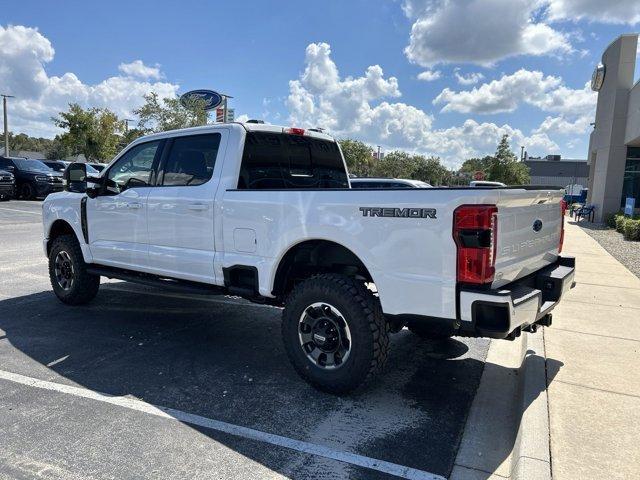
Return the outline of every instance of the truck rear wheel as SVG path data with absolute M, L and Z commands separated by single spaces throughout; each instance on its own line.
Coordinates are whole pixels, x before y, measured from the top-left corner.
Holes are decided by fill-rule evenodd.
M 313 277 L 298 284 L 288 298 L 283 312 L 282 333 L 286 352 L 295 369 L 301 377 L 320 390 L 337 394 L 346 393 L 360 386 L 382 370 L 389 352 L 389 327 L 382 312 L 378 299 L 360 282 L 347 276 L 334 274 L 324 274 Z
M 61 235 L 54 240 L 49 255 L 49 272 L 51 284 L 56 295 L 63 303 L 74 305 L 85 304 L 92 300 L 98 292 L 100 283 L 100 276 L 90 274 L 86 272 L 86 266 L 79 243 L 74 235 Z

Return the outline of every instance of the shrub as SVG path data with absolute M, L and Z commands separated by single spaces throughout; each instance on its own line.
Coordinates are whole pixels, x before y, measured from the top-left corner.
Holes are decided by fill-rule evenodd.
M 624 231 L 623 233 L 626 240 L 640 241 L 640 220 L 628 219 L 624 222 Z
M 606 225 L 610 228 L 616 228 L 616 219 L 619 214 L 615 213 L 607 213 L 605 216 L 605 221 Z
M 615 217 L 615 226 L 616 230 L 620 233 L 624 233 L 624 227 L 627 220 L 625 216 L 618 213 Z

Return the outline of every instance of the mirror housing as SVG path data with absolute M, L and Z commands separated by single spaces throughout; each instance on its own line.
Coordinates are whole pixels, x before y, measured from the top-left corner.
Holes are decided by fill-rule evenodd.
M 78 193 L 85 193 L 87 189 L 87 181 L 86 164 L 77 162 L 72 163 L 65 169 L 63 179 L 64 190 L 66 191 Z

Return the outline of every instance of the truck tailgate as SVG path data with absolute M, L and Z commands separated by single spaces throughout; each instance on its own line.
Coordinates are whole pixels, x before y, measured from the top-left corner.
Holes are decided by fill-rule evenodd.
M 562 190 L 524 190 L 514 189 L 501 191 L 497 216 L 497 238 L 494 282 L 491 287 L 496 288 L 523 277 L 553 263 L 559 254 L 559 247 L 563 223 L 561 207 Z

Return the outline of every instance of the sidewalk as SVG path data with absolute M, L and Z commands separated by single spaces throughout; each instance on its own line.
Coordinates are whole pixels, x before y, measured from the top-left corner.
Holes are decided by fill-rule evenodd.
M 640 281 L 579 227 L 567 218 L 563 254 L 576 256 L 576 285 L 554 311 L 553 327 L 544 329 L 544 343 L 547 362 L 547 371 L 552 475 L 555 480 L 576 479 L 623 479 L 640 478 Z

